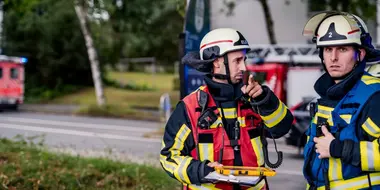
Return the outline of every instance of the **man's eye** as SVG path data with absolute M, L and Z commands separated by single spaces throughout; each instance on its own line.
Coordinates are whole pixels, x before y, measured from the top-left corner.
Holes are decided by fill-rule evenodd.
M 339 49 L 342 53 L 343 52 L 347 51 L 347 48 L 341 48 Z

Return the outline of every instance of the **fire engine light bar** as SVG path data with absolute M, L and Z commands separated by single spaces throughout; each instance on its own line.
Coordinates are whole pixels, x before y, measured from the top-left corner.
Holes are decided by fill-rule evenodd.
M 28 59 L 24 57 L 15 57 L 3 55 L 0 55 L 0 61 L 8 61 L 18 63 L 24 64 L 27 63 Z
M 21 59 L 21 63 L 27 63 L 28 59 L 23 57 Z

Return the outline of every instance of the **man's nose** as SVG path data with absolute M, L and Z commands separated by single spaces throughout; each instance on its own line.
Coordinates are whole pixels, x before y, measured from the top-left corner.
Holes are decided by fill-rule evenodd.
M 332 49 L 330 59 L 332 61 L 337 61 L 338 57 L 337 53 L 338 55 L 338 53 L 336 49 Z
M 243 64 L 242 65 L 240 68 L 241 71 L 246 71 L 247 69 L 246 70 L 246 66 L 247 65 Z

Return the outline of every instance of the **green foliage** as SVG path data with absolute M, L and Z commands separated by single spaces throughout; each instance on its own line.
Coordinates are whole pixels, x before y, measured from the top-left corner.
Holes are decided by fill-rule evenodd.
M 85 43 L 74 8 L 74 1 L 60 0 L 5 0 L 4 32 L 3 53 L 8 55 L 28 57 L 28 62 L 25 67 L 26 96 L 49 98 L 54 97 L 63 90 L 56 90 L 67 85 L 82 86 L 93 86 L 92 76 Z M 183 19 L 180 13 L 184 6 L 177 6 L 179 2 L 171 0 L 158 1 L 140 0 L 123 1 L 123 5 L 120 9 L 115 5 L 113 0 L 104 0 L 106 6 L 101 9 L 106 9 L 110 15 L 110 20 L 91 20 L 88 24 L 100 61 L 101 71 L 108 64 L 115 64 L 122 57 L 156 57 L 158 64 L 171 64 L 178 59 L 178 34 L 182 31 Z M 79 1 L 87 8 L 88 12 L 93 12 L 91 7 L 86 6 L 86 1 Z M 129 89 L 142 89 L 131 84 L 125 87 Z M 104 80 L 105 73 L 101 72 Z
M 176 9 L 179 14 L 179 16 L 180 14 L 182 18 L 186 18 L 185 17 L 186 12 L 187 0 L 173 0 L 171 1 L 168 2 L 173 3 L 173 1 L 175 1 L 174 2 L 176 5 Z
M 29 103 L 38 102 L 42 102 L 54 99 L 55 98 L 65 95 L 73 93 L 79 90 L 85 88 L 81 86 L 67 85 L 58 85 L 54 88 L 48 88 L 43 86 L 41 87 L 27 88 L 25 92 L 25 101 Z
M 130 163 L 125 163 L 113 161 L 108 159 L 92 158 L 85 158 L 78 156 L 71 156 L 64 154 L 54 154 L 45 150 L 42 146 L 36 144 L 32 144 L 25 140 L 12 141 L 7 139 L 0 139 L 0 183 L 3 187 L 11 189 L 38 189 L 42 190 L 53 189 L 163 189 L 179 189 L 179 184 L 168 176 L 161 168 L 152 167 Z
M 6 40 L 4 44 L 4 54 L 18 56 L 23 56 L 28 58 L 28 62 L 25 66 L 26 79 L 25 82 L 25 89 L 43 88 L 50 90 L 54 90 L 58 87 L 62 87 L 66 85 L 79 85 L 87 86 L 92 85 L 92 77 L 83 36 L 78 25 L 78 20 L 75 14 L 72 1 L 57 0 L 43 0 L 39 1 L 20 0 L 16 1 L 6 1 L 4 23 L 4 34 Z M 46 96 L 50 97 L 52 92 L 48 92 L 37 89 L 36 91 L 46 92 Z
M 314 11 L 336 10 L 348 12 L 356 15 L 360 17 L 365 21 L 371 20 L 375 20 L 376 16 L 376 1 L 368 0 L 315 0 L 309 0 L 309 11 L 316 12 Z
M 183 17 L 180 15 L 182 10 L 184 10 L 184 5 L 179 2 L 172 0 L 153 1 L 149 0 L 129 0 L 124 2 L 121 8 L 114 7 L 113 9 L 110 9 L 111 22 L 114 33 L 113 37 L 118 44 L 120 55 L 122 57 L 156 57 L 156 58 L 160 64 L 173 64 L 178 58 L 178 36 L 183 27 Z

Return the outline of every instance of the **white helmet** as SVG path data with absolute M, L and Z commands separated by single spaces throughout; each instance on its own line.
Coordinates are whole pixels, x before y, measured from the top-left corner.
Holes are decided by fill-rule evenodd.
M 200 44 L 200 50 L 199 52 L 201 60 L 211 60 L 224 55 L 229 52 L 233 51 L 242 50 L 250 50 L 250 48 L 247 41 L 242 34 L 238 31 L 234 29 L 230 28 L 218 28 L 220 29 L 215 29 L 206 34 L 203 38 Z
M 219 28 L 211 31 L 204 36 L 200 44 L 200 48 L 199 52 L 188 52 L 182 59 L 182 63 L 190 66 L 201 72 L 210 73 L 216 78 L 228 80 L 229 83 L 231 83 L 230 73 L 228 65 L 228 59 L 226 55 L 229 52 L 241 50 L 245 50 L 249 51 L 250 49 L 247 41 L 242 34 L 238 31 L 234 29 L 230 28 Z M 211 73 L 213 66 L 213 62 L 219 57 L 224 57 L 224 63 L 226 70 L 226 74 Z
M 373 76 L 380 78 L 380 64 L 376 64 L 369 66 L 366 70 L 367 72 Z
M 308 21 L 304 29 L 303 34 L 305 35 L 309 35 L 311 34 L 316 35 L 316 41 L 317 47 L 333 46 L 340 45 L 362 45 L 361 38 L 361 33 L 368 33 L 368 30 L 361 18 L 359 22 L 358 17 L 350 14 L 344 14 L 340 13 L 332 14 L 335 12 L 327 13 L 321 13 L 314 16 Z
M 365 49 L 366 49 L 367 53 L 366 60 L 370 62 L 376 61 L 380 60 L 380 52 L 374 48 L 371 42 L 372 40 L 367 27 L 363 20 L 359 17 L 350 13 L 333 11 L 326 11 L 317 14 L 310 18 L 306 24 L 303 31 L 303 36 L 313 36 L 313 41 L 316 42 L 317 47 L 335 46 L 344 45 L 356 45 Z

